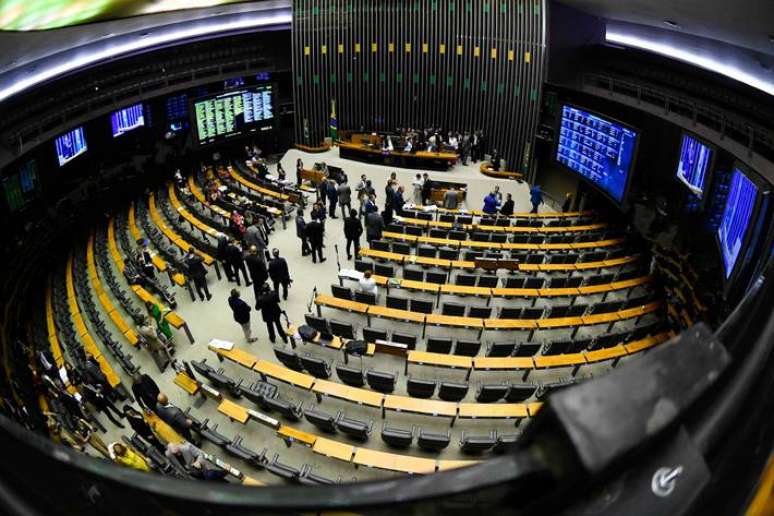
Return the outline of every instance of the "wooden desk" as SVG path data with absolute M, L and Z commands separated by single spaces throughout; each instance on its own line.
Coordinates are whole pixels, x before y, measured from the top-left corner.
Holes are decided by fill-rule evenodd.
M 353 301 L 337 298 L 333 296 L 324 294 L 318 294 L 315 299 L 315 305 L 322 306 L 360 313 L 365 313 L 369 310 L 369 305 Z
M 462 467 L 466 467 L 474 465 L 481 461 L 469 460 L 438 460 L 438 471 L 443 471 Z
M 666 341 L 669 340 L 670 336 L 668 332 L 666 332 L 653 336 L 647 337 L 638 341 L 631 342 L 624 345 L 627 353 L 631 355 L 649 348 Z
M 541 402 L 535 402 L 527 404 L 528 411 L 530 416 L 534 417 L 542 407 L 543 403 Z
M 583 316 L 581 317 L 584 325 L 590 325 L 606 323 L 615 321 L 619 320 L 619 312 L 608 312 L 606 313 L 600 313 L 589 315 Z
M 394 240 L 399 240 L 409 242 L 417 242 L 418 239 L 423 239 L 423 237 L 419 237 L 415 235 L 410 235 L 402 233 L 398 233 L 386 231 L 383 231 L 382 238 Z
M 150 427 L 156 432 L 163 442 L 168 443 L 181 443 L 185 442 L 185 439 L 154 413 L 143 412 L 143 416 Z
M 525 319 L 487 319 L 483 321 L 485 329 L 490 330 L 522 329 L 532 329 L 537 328 L 537 323 L 541 320 Z
M 538 289 L 520 288 L 492 288 L 492 295 L 500 297 L 537 297 L 539 293 Z
M 459 403 L 459 418 L 479 419 L 484 418 L 502 418 L 504 419 L 529 417 L 528 409 L 526 404 L 485 403 Z
M 490 296 L 492 293 L 492 289 L 488 287 L 479 287 L 467 286 L 448 284 L 440 285 L 440 292 L 444 294 L 457 295 L 486 296 Z
M 225 399 L 224 398 L 218 407 L 218 411 L 234 421 L 244 424 L 249 420 L 249 414 L 245 408 L 229 400 Z
M 262 487 L 266 486 L 266 484 L 260 481 L 248 476 L 244 476 L 242 479 L 242 485 L 250 487 Z
M 419 351 L 409 351 L 407 358 L 407 362 L 411 364 L 463 369 L 470 369 L 473 364 L 473 359 L 469 357 Z
M 426 314 L 412 311 L 388 308 L 384 306 L 370 305 L 365 306 L 369 306 L 367 315 L 403 321 L 408 321 L 423 324 L 425 321 Z
M 549 328 L 558 328 L 563 327 L 576 326 L 581 325 L 583 321 L 582 317 L 562 317 L 558 318 L 553 318 L 537 319 L 537 327 L 542 329 Z
M 533 369 L 535 366 L 532 357 L 473 357 L 473 368 L 476 370 L 500 370 Z
M 408 168 L 439 170 L 446 170 L 455 164 L 458 158 L 455 153 L 445 152 L 430 152 L 420 151 L 407 153 L 400 151 L 383 152 L 380 148 L 374 148 L 366 145 L 341 141 L 338 145 L 340 158 L 377 163 L 389 166 L 396 166 Z
M 402 254 L 368 248 L 361 248 L 359 251 L 360 256 L 381 259 L 395 262 L 399 263 L 403 263 L 404 259 L 407 256 Z
M 231 350 L 227 350 L 216 348 L 209 346 L 209 349 L 216 353 L 218 356 L 229 360 L 249 369 L 252 369 L 258 360 L 255 356 L 238 348 L 234 348 Z
M 325 380 L 315 379 L 312 389 L 316 394 L 329 396 L 349 401 L 355 402 L 359 404 L 379 408 L 381 408 L 384 397 L 383 394 L 365 389 L 348 386 L 343 384 Z
M 274 363 L 263 360 L 258 360 L 252 368 L 262 375 L 308 390 L 314 385 L 315 378 L 309 375 L 297 372 Z
M 622 310 L 618 312 L 619 319 L 624 319 L 637 317 L 659 310 L 663 305 L 663 301 L 657 301 L 645 305 L 628 309 Z
M 569 354 L 553 355 L 538 355 L 534 356 L 535 367 L 539 369 L 544 368 L 562 367 L 573 366 L 577 366 L 585 364 L 585 355 L 582 353 L 567 353 Z
M 577 288 L 546 288 L 544 289 L 538 289 L 539 295 L 542 297 L 557 297 L 576 296 L 580 294 Z
M 317 440 L 317 436 L 313 434 L 285 425 L 281 425 L 277 431 L 277 435 L 286 440 L 299 442 L 308 446 L 314 446 Z
M 388 410 L 436 416 L 452 417 L 456 416 L 457 410 L 457 404 L 452 402 L 429 400 L 393 395 L 386 395 L 384 401 L 384 409 Z
M 427 324 L 446 326 L 470 328 L 483 328 L 486 321 L 482 319 L 458 316 L 452 316 L 437 314 L 428 314 L 425 320 Z
M 409 280 L 400 280 L 400 284 L 401 288 L 426 292 L 437 294 L 441 288 L 441 285 L 434 283 L 430 283 L 421 281 Z
M 179 386 L 186 392 L 190 395 L 194 395 L 198 392 L 200 387 L 198 382 L 193 379 L 184 372 L 178 372 L 174 380 L 175 385 Z
M 350 462 L 355 452 L 355 447 L 351 445 L 321 437 L 317 437 L 312 447 L 312 449 L 315 453 L 347 462 Z
M 356 448 L 354 456 L 352 460 L 354 464 L 386 470 L 393 471 L 397 471 L 412 474 L 424 474 L 433 473 L 436 468 L 436 460 L 432 459 L 402 455 L 385 452 L 364 448 Z
M 584 352 L 587 363 L 599 362 L 609 360 L 614 360 L 626 355 L 627 351 L 623 345 L 620 344 L 613 347 L 600 349 L 598 350 Z

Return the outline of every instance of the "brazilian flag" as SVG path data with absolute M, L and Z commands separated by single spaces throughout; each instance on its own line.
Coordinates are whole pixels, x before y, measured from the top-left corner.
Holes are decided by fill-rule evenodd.
M 335 104 L 335 100 L 331 100 L 331 111 L 329 121 L 329 130 L 331 139 L 336 143 L 337 137 L 337 127 L 338 129 L 336 114 Z

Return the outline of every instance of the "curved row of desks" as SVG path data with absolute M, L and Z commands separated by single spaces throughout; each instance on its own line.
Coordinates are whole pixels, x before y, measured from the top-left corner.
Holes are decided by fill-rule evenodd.
M 130 203 L 127 224 L 130 233 L 135 242 L 143 238 L 136 221 L 136 217 L 135 202 Z M 169 268 L 167 263 L 156 251 L 151 257 L 154 267 L 160 272 L 167 272 Z M 179 286 L 185 286 L 186 282 L 185 276 L 181 272 L 177 272 L 171 275 L 171 279 Z
M 393 219 L 399 222 L 423 228 L 455 229 L 460 227 L 466 231 L 477 231 L 493 233 L 570 233 L 594 231 L 607 228 L 609 224 L 603 223 L 598 223 L 574 226 L 543 226 L 539 227 L 521 226 L 497 226 L 474 224 L 455 225 L 454 223 L 448 222 L 428 220 L 397 216 Z
M 487 242 L 468 240 L 458 240 L 424 236 L 418 236 L 394 232 L 384 231 L 381 238 L 392 240 L 398 240 L 414 244 L 425 244 L 460 249 L 464 248 L 494 250 L 518 250 L 547 251 L 578 250 L 609 247 L 625 243 L 625 238 L 619 238 L 577 243 L 545 243 L 537 244 L 504 242 L 506 243 Z

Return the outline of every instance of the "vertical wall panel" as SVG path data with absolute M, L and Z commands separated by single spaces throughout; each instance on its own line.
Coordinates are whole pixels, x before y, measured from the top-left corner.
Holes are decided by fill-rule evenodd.
M 421 127 L 440 126 L 447 130 L 484 130 L 488 136 L 491 149 L 496 147 L 514 169 L 521 169 L 526 148 L 531 148 L 538 118 L 542 86 L 546 71 L 546 0 L 294 0 L 293 29 L 293 67 L 297 141 L 315 144 L 328 135 L 331 101 L 335 100 L 339 129 L 392 130 L 401 127 Z

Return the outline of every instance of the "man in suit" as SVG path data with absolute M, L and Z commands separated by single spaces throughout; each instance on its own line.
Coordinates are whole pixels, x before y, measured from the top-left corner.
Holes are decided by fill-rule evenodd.
M 160 393 L 157 398 L 156 409 L 156 413 L 158 417 L 170 426 L 174 430 L 181 435 L 188 441 L 197 444 L 191 432 L 193 424 L 192 420 L 188 418 L 180 408 L 175 406 L 170 403 L 166 394 Z
M 363 227 L 358 216 L 358 212 L 352 209 L 351 208 L 349 217 L 344 220 L 344 232 L 347 243 L 346 242 L 347 259 L 352 260 L 353 256 L 350 251 L 351 244 L 354 244 L 354 255 L 358 257 L 360 246 L 360 237 L 363 232 Z
M 306 234 L 306 222 L 304 218 L 304 212 L 299 210 L 295 219 L 297 236 L 301 241 L 301 246 L 302 256 L 307 256 L 310 252 L 310 250 Z
M 266 249 L 267 241 L 262 230 L 258 225 L 258 221 L 256 220 L 247 228 L 244 237 L 245 246 L 249 249 L 254 246 L 261 252 Z
M 287 337 L 285 331 L 282 327 L 280 318 L 282 313 L 279 303 L 279 295 L 277 291 L 270 288 L 268 284 L 263 284 L 259 298 L 259 304 L 263 319 L 266 324 L 270 341 L 273 345 L 276 339 L 275 328 L 281 339 L 285 343 L 287 343 Z
M 366 215 L 366 230 L 367 240 L 370 246 L 373 240 L 377 240 L 381 238 L 384 227 L 384 221 L 381 215 L 377 212 L 371 212 Z
M 321 264 L 327 259 L 323 257 L 322 247 L 323 249 L 323 225 L 317 220 L 313 218 L 306 226 L 306 234 L 311 248 L 313 263 L 317 263 L 318 256 Z
M 326 192 L 329 203 L 329 216 L 332 220 L 338 218 L 336 215 L 336 205 L 338 201 L 338 190 L 336 186 L 336 182 L 332 179 L 328 181 L 326 188 Z
M 134 396 L 140 405 L 145 409 L 149 411 L 155 411 L 157 400 L 160 390 L 158 386 L 152 378 L 147 374 L 136 372 L 133 378 L 133 383 L 131 389 Z
M 207 287 L 206 277 L 207 271 L 205 267 L 203 258 L 191 247 L 185 257 L 185 263 L 188 270 L 188 276 L 192 279 L 198 295 L 201 301 L 205 301 L 205 295 L 208 302 L 212 297 Z
M 286 260 L 280 256 L 279 250 L 275 248 L 272 251 L 273 258 L 269 261 L 268 270 L 269 276 L 273 283 L 274 289 L 278 294 L 280 285 L 283 287 L 283 300 L 287 300 L 288 294 L 288 288 L 292 281 L 290 276 L 288 264 Z
M 337 191 L 338 195 L 338 201 L 342 211 L 342 218 L 346 218 L 347 214 L 351 208 L 351 189 L 347 182 L 348 181 L 343 181 L 338 187 Z
M 240 294 L 238 290 L 232 288 L 231 294 L 228 300 L 229 305 L 232 311 L 234 320 L 240 325 L 244 333 L 245 338 L 248 343 L 254 343 L 257 339 L 252 337 L 250 323 L 250 313 L 251 309 L 249 305 L 240 298 Z M 258 297 L 256 301 L 260 301 Z
M 241 272 L 245 280 L 246 287 L 252 285 L 246 269 L 243 255 L 243 251 L 237 240 L 232 240 L 226 249 L 226 259 L 233 271 L 235 280 L 238 286 L 241 286 L 239 274 Z
M 250 274 L 254 291 L 256 301 L 257 303 L 260 287 L 268 278 L 267 268 L 262 255 L 261 255 L 256 247 L 251 247 L 248 254 L 245 258 L 245 263 Z
M 228 259 L 228 255 L 227 251 L 229 244 L 228 237 L 221 233 L 218 237 L 218 243 L 216 253 L 216 259 L 221 262 L 228 281 L 234 281 L 234 272 Z

